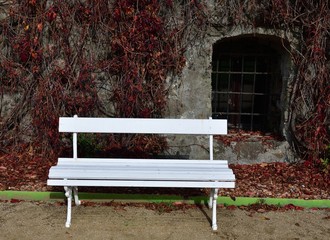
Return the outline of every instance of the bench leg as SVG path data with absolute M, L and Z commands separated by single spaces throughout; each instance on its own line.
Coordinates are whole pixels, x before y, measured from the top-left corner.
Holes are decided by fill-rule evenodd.
M 212 230 L 215 231 L 216 231 L 218 227 L 217 226 L 217 218 L 216 214 L 217 206 L 218 193 L 218 189 L 214 189 L 212 190 L 213 194 L 213 198 L 212 215 Z
M 68 228 L 70 227 L 71 223 L 71 216 L 72 200 L 72 187 L 64 187 L 65 193 L 66 198 L 67 196 L 67 218 L 65 226 Z
M 214 189 L 211 189 L 210 194 L 209 203 L 208 201 L 208 206 L 211 210 L 212 209 L 213 201 Z
M 79 206 L 81 203 L 80 199 L 79 201 L 78 192 L 78 187 L 73 187 L 73 191 L 75 203 L 76 206 Z

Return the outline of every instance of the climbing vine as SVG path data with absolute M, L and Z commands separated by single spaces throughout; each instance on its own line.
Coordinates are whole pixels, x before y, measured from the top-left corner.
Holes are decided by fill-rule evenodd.
M 150 0 L 17 0 L 7 1 L 0 0 L 0 151 L 6 152 L 10 146 L 21 146 L 21 143 L 33 143 L 35 150 L 49 154 L 56 153 L 63 147 L 57 128 L 58 116 L 71 116 L 75 114 L 82 116 L 97 115 L 123 117 L 162 117 L 166 107 L 169 90 L 174 77 L 180 75 L 186 61 L 185 56 L 188 46 L 196 40 L 202 41 L 204 35 L 212 28 L 221 31 L 240 26 L 251 28 L 279 29 L 291 32 L 299 43 L 296 48 L 289 49 L 294 68 L 294 76 L 289 84 L 289 109 L 285 128 L 290 134 L 288 140 L 297 154 L 302 158 L 316 160 L 329 144 L 329 114 L 330 102 L 329 45 L 330 13 L 328 0 L 255 0 L 251 1 L 235 0 L 226 1 L 168 0 L 164 1 Z M 126 147 L 142 146 L 141 151 L 161 152 L 166 147 L 166 143 L 154 138 L 147 139 L 142 137 L 132 139 L 126 136 L 118 144 L 118 139 L 109 138 L 109 144 L 115 146 L 126 143 Z
M 23 0 L 7 3 L 1 2 L 2 14 L 7 16 L 1 20 L 1 61 L 0 106 L 10 105 L 14 107 L 5 113 L 5 109 L 1 109 L 0 135 L 1 151 L 7 151 L 8 147 L 24 142 L 20 136 L 24 135 L 25 140 L 30 139 L 35 150 L 45 153 L 58 153 L 63 146 L 57 129 L 59 116 L 81 116 L 100 115 L 122 117 L 162 117 L 166 104 L 166 99 L 173 76 L 179 75 L 185 63 L 184 55 L 187 44 L 182 39 L 196 20 L 184 20 L 189 14 L 198 17 L 199 3 L 195 2 L 158 1 L 154 0 L 118 0 L 114 1 L 104 0 L 52 0 Z M 122 138 L 110 137 L 107 148 L 116 147 L 158 153 L 166 148 L 166 142 L 154 136 L 149 137 L 123 136 Z M 11 100 L 6 99 L 10 94 Z

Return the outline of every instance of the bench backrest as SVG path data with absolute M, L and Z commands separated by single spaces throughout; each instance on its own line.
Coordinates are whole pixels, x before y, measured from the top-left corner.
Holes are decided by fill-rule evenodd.
M 95 118 L 61 117 L 59 121 L 59 132 L 84 133 L 129 133 L 160 134 L 192 134 L 207 135 L 211 134 L 214 135 L 227 134 L 227 120 L 197 119 L 168 119 L 146 118 Z
M 77 158 L 77 133 L 120 133 L 143 134 L 165 134 L 210 135 L 210 159 L 213 160 L 213 135 L 220 135 L 227 134 L 227 120 L 197 119 L 180 119 L 148 118 L 88 118 L 75 116 L 73 117 L 61 117 L 59 120 L 59 131 L 64 132 L 73 133 L 73 152 L 74 158 Z

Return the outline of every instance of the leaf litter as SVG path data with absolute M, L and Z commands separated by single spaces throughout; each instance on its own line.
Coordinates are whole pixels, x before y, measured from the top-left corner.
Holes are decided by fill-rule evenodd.
M 236 177 L 236 185 L 235 189 L 219 189 L 219 196 L 230 196 L 233 200 L 237 197 L 280 198 L 311 199 L 330 199 L 330 175 L 317 167 L 307 166 L 303 163 L 276 163 L 240 164 L 232 164 L 230 165 Z M 50 187 L 46 184 L 49 170 L 51 166 L 56 164 L 56 162 L 45 159 L 40 156 L 31 155 L 27 154 L 15 156 L 8 154 L 4 154 L 0 156 L 0 190 L 35 191 L 62 191 L 61 187 Z M 162 194 L 183 196 L 184 199 L 194 196 L 206 195 L 210 193 L 208 189 L 147 188 L 81 188 L 81 191 L 93 192 L 118 193 L 132 194 L 136 193 L 141 194 Z

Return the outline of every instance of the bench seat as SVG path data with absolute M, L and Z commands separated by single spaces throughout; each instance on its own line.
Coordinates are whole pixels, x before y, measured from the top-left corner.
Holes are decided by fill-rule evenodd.
M 104 186 L 123 187 L 127 186 L 142 187 L 175 187 L 177 183 L 183 187 L 196 188 L 223 188 L 234 187 L 235 177 L 231 169 L 228 168 L 227 161 L 222 161 L 216 160 L 212 161 L 202 160 L 195 160 L 137 159 L 85 159 L 81 158 L 75 159 L 59 159 L 58 165 L 51 168 L 49 174 L 48 185 L 57 186 Z

